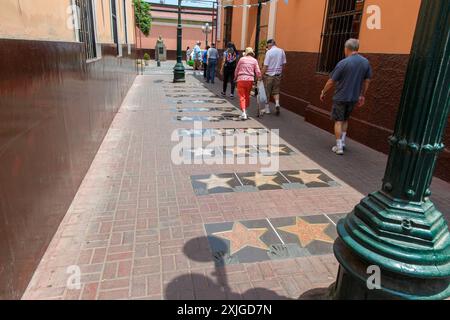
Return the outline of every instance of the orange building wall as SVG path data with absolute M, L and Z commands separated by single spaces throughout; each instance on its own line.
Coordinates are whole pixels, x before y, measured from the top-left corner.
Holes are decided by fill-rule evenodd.
M 241 48 L 241 43 L 242 31 L 243 25 L 242 27 L 243 13 L 243 9 L 241 8 L 233 8 L 232 29 L 232 43 L 233 41 L 238 50 L 242 50 L 245 48 Z
M 404 54 L 409 54 L 411 49 L 412 42 L 421 2 L 421 0 L 366 0 L 363 19 L 363 24 L 360 32 L 361 46 L 360 51 L 370 53 L 381 53 Z M 381 30 L 369 30 L 366 25 L 368 16 L 367 9 L 369 5 L 378 5 L 381 9 Z
M 256 31 L 257 10 L 258 11 L 257 7 L 251 7 L 249 10 L 248 23 L 248 27 L 246 41 L 246 46 L 255 47 Z M 261 14 L 261 18 L 260 23 L 262 27 L 266 26 L 265 28 L 261 28 L 260 35 L 260 40 L 267 40 L 267 28 L 269 17 L 269 13 L 270 9 L 269 5 L 262 6 Z
M 320 45 L 320 37 L 322 29 L 324 12 L 326 3 L 326 0 L 297 0 L 289 2 L 287 6 L 283 1 L 279 1 L 277 5 L 277 10 L 275 32 L 275 38 L 279 46 L 284 48 L 287 51 L 312 52 L 318 52 Z
M 366 53 L 409 54 L 411 47 L 421 1 L 422 0 L 366 0 L 365 3 L 360 34 L 361 46 L 360 51 Z M 275 26 L 275 38 L 280 46 L 287 51 L 308 52 L 319 52 L 326 2 L 326 0 L 293 0 L 286 5 L 284 1 L 278 1 Z M 371 30 L 367 28 L 367 21 L 371 14 L 366 11 L 370 5 L 378 5 L 381 10 L 381 30 Z M 234 43 L 240 44 L 242 29 L 242 22 L 243 8 L 234 8 L 232 36 Z M 246 45 L 254 46 L 256 17 L 257 9 L 253 7 L 248 10 Z M 265 15 L 269 13 L 268 6 L 263 8 L 262 23 L 266 20 Z M 241 3 L 241 0 L 234 3 Z
M 177 25 L 161 25 L 153 24 L 149 37 L 145 37 L 139 30 L 137 36 L 137 47 L 141 48 L 150 49 L 154 49 L 159 35 L 163 37 L 167 50 L 177 50 Z M 185 25 L 183 28 L 183 34 L 182 49 L 185 50 L 189 45 L 192 49 L 199 39 L 202 43 L 202 47 L 204 47 L 205 41 L 205 34 L 203 33 L 201 28 L 195 27 L 189 27 Z M 209 43 L 211 43 L 211 33 L 209 36 Z

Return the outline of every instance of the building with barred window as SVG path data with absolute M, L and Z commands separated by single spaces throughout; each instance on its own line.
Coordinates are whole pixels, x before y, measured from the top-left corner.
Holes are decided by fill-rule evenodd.
M 333 128 L 330 116 L 331 108 L 331 99 L 323 103 L 319 99 L 321 91 L 336 63 L 344 57 L 344 43 L 349 38 L 359 38 L 361 43 L 360 52 L 369 59 L 373 67 L 374 75 L 364 107 L 355 110 L 350 122 L 350 137 L 370 147 L 385 153 L 389 151 L 388 137 L 392 134 L 402 91 L 405 74 L 420 6 L 422 0 L 287 0 L 264 0 L 261 6 L 260 19 L 260 42 L 269 38 L 275 38 L 279 47 L 285 49 L 288 62 L 282 82 L 281 105 L 303 116 L 306 121 L 331 132 Z M 258 0 L 223 0 L 224 7 L 222 14 L 222 36 L 225 41 L 232 40 L 241 51 L 248 46 L 255 47 L 256 30 L 258 13 Z M 436 175 L 450 182 L 450 150 L 446 147 L 439 160 Z M 445 144 L 450 145 L 450 134 L 446 134 Z

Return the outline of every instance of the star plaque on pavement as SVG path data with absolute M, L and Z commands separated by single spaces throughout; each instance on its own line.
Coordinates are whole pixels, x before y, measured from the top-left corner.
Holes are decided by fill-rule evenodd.
M 214 233 L 213 235 L 220 238 L 225 239 L 230 241 L 230 255 L 233 255 L 242 249 L 246 247 L 251 247 L 258 248 L 264 250 L 268 250 L 268 246 L 260 238 L 269 230 L 266 228 L 262 228 L 250 229 L 245 226 L 240 222 L 234 222 L 232 230 Z
M 258 187 L 268 185 L 279 186 L 279 183 L 274 180 L 278 178 L 278 175 L 264 175 L 258 172 L 256 172 L 254 176 L 255 177 L 245 177 L 246 180 L 249 180 L 254 182 L 256 187 Z
M 302 246 L 305 247 L 311 243 L 311 242 L 316 240 L 330 243 L 334 243 L 334 239 L 333 239 L 325 233 L 325 229 L 329 226 L 329 223 L 309 223 L 302 219 L 297 217 L 295 225 L 293 225 L 277 228 L 283 231 L 293 234 L 297 236 Z
M 197 180 L 199 182 L 206 184 L 206 187 L 208 190 L 216 188 L 231 188 L 229 182 L 233 180 L 233 178 L 221 178 L 216 175 L 212 174 L 209 178 Z
M 288 175 L 288 179 L 290 177 L 300 179 L 306 186 L 306 184 L 314 182 L 319 183 L 325 183 L 319 177 L 323 174 L 321 173 L 308 173 L 304 171 L 300 171 L 297 173 L 291 173 Z

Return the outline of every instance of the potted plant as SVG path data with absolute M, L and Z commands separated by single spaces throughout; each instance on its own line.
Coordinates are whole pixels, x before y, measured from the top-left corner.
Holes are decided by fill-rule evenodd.
M 145 53 L 143 57 L 146 67 L 147 66 L 149 65 L 150 55 L 147 53 Z

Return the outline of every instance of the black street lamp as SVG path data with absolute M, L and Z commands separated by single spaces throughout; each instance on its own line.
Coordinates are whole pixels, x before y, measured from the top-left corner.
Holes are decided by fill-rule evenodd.
M 261 24 L 262 3 L 262 0 L 258 0 L 257 16 L 256 25 L 255 45 L 255 54 L 256 58 L 258 58 L 259 52 L 260 32 Z
M 256 26 L 255 45 L 255 55 L 257 58 L 259 54 L 260 44 L 261 22 L 262 7 L 263 3 L 265 4 L 270 0 L 258 0 L 257 16 L 256 21 Z
M 178 17 L 177 38 L 177 62 L 174 68 L 174 82 L 177 83 L 181 82 L 185 82 L 185 70 L 184 66 L 182 62 L 182 30 L 181 9 L 181 4 L 182 0 L 178 0 Z

